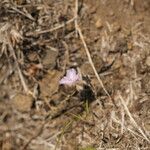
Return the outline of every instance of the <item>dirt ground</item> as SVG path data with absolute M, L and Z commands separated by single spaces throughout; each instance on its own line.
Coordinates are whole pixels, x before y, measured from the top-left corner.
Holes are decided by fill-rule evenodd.
M 150 150 L 150 35 L 150 0 L 2 0 L 0 3 L 0 149 L 4 150 Z M 80 76 L 80 81 L 74 83 L 74 85 L 60 85 L 60 80 L 65 76 L 67 71 L 73 67 Z

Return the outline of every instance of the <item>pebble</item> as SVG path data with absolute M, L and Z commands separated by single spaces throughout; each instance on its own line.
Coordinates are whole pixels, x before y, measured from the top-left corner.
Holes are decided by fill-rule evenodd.
M 58 50 L 55 48 L 51 47 L 50 46 L 48 50 L 46 50 L 46 54 L 44 58 L 43 59 L 43 65 L 48 68 L 51 69 L 53 69 L 54 68 L 56 64 L 56 60 L 58 55 Z
M 111 9 L 109 13 L 109 14 L 111 17 L 114 16 L 114 13 Z
M 146 64 L 149 68 L 150 66 L 150 57 L 149 55 L 146 59 Z
M 27 112 L 31 110 L 31 107 L 33 102 L 33 98 L 30 96 L 25 95 L 21 94 L 17 94 L 12 100 L 12 104 L 15 108 L 16 109 L 19 111 L 23 112 Z
M 103 27 L 102 20 L 100 19 L 98 19 L 95 24 L 96 28 L 101 29 Z

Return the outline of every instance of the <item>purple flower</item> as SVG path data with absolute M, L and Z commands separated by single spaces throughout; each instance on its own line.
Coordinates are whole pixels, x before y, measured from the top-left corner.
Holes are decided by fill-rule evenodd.
M 70 86 L 74 84 L 78 81 L 80 80 L 80 78 L 79 74 L 77 74 L 76 70 L 72 68 L 72 69 L 67 70 L 66 76 L 63 77 L 59 82 L 60 84 L 69 85 Z

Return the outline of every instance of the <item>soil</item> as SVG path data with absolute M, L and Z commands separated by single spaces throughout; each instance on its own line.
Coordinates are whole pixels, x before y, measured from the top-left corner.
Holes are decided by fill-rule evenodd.
M 76 4 L 74 0 L 37 0 L 4 0 L 0 2 L 0 136 L 0 149 L 5 150 L 138 150 L 150 150 L 150 35 L 150 0 L 113 0 L 109 1 L 105 0 L 78 0 L 78 6 L 77 21 L 75 17 Z M 60 80 L 65 76 L 67 76 L 66 72 L 73 67 L 80 76 L 80 80 L 71 86 L 67 85 L 60 85 Z M 99 82 L 91 64 L 95 66 L 96 71 L 102 83 Z M 85 41 L 90 56 L 88 56 L 82 39 Z M 83 39 L 78 32 L 79 27 L 83 35 Z M 93 59 L 91 62 L 89 57 Z

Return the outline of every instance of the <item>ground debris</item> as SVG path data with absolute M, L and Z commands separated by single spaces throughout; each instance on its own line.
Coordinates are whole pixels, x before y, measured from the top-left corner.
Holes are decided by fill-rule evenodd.
M 150 50 L 149 33 L 150 35 L 149 8 L 150 4 L 148 1 L 132 0 L 113 0 L 109 1 L 73 0 L 56 1 L 40 0 L 6 0 L 0 2 L 0 105 L 0 149 L 39 150 L 71 150 L 81 149 L 86 150 L 89 148 L 94 150 L 98 149 L 135 150 L 139 149 L 144 150 L 149 150 L 150 125 L 149 121 L 150 77 Z M 67 70 L 74 68 L 79 74 L 82 79 L 73 86 L 60 85 L 60 80 L 65 78 Z

